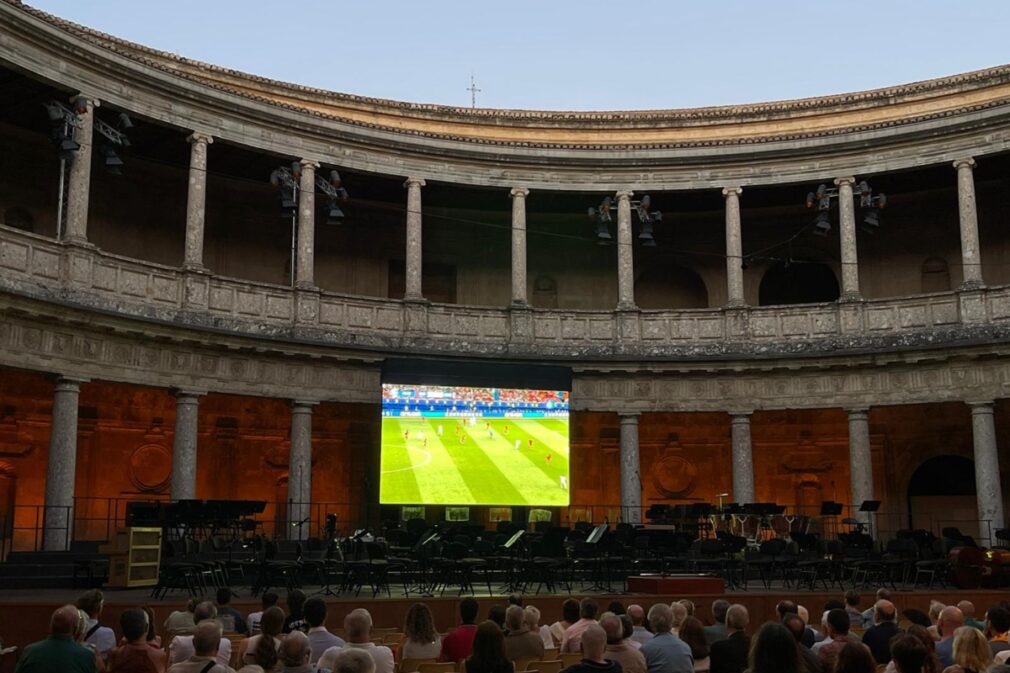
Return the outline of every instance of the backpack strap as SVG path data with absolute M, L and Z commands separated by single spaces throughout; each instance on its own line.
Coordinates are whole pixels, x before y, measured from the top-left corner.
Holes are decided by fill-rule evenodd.
M 90 639 L 97 631 L 100 627 L 100 624 L 96 623 L 92 628 L 87 631 L 84 640 Z

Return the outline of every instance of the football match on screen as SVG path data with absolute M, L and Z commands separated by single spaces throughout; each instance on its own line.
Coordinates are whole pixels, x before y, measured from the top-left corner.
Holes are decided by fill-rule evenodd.
M 506 505 L 568 506 L 569 502 L 569 392 L 515 389 L 383 384 L 380 502 L 384 504 Z

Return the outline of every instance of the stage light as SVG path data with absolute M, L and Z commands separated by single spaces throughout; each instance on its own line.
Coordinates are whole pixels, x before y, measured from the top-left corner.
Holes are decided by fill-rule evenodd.
M 117 118 L 118 120 L 118 125 L 121 130 L 126 130 L 134 128 L 134 125 L 129 115 L 125 112 L 120 112 Z
M 326 224 L 333 225 L 341 224 L 345 216 L 345 214 L 339 206 L 339 202 L 348 200 L 349 196 L 348 192 L 342 185 L 342 180 L 337 170 L 330 170 L 328 180 L 324 180 L 321 176 L 316 175 L 316 187 L 328 197 L 328 206 Z
M 606 223 L 601 220 L 597 220 L 597 230 L 596 232 L 598 243 L 603 243 L 611 241 L 612 237 Z
M 75 113 L 79 115 L 87 113 L 87 101 L 85 97 L 79 94 L 73 101 L 73 108 Z
M 300 173 L 300 164 L 293 162 L 291 169 L 282 166 L 274 170 L 270 175 L 269 179 L 272 186 L 279 191 L 279 197 L 281 212 L 281 217 L 291 217 L 294 213 L 297 207 L 296 193 L 297 187 L 296 179 Z M 297 166 L 297 172 L 294 170 Z
M 122 175 L 124 163 L 112 148 L 107 145 L 103 145 L 101 150 L 104 156 L 103 163 L 106 172 L 112 175 Z
M 642 220 L 641 229 L 638 238 L 644 247 L 656 247 L 656 243 L 653 234 L 653 224 L 651 219 Z
M 331 201 L 328 206 L 326 223 L 329 225 L 336 225 L 341 223 L 345 216 L 344 212 L 338 206 L 335 201 Z
M 879 215 L 877 211 L 873 210 L 870 210 L 865 213 L 861 227 L 861 230 L 872 235 L 880 226 Z
M 831 230 L 831 224 L 828 212 L 821 210 L 818 214 L 814 221 L 814 228 L 813 233 L 816 235 L 826 237 Z

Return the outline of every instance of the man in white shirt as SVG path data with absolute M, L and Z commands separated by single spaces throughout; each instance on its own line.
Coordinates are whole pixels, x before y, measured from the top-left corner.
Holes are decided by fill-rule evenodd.
M 116 639 L 113 629 L 100 625 L 99 621 L 104 605 L 104 596 L 100 590 L 95 589 L 87 592 L 79 597 L 76 604 L 79 609 L 87 613 L 89 618 L 86 625 L 84 643 L 94 646 L 103 659 L 107 659 L 109 651 L 116 646 Z
M 274 592 L 264 592 L 261 597 L 262 603 L 262 610 L 250 613 L 246 619 L 249 636 L 260 634 L 260 623 L 263 613 L 269 608 L 277 605 L 279 598 L 278 594 Z
M 375 664 L 375 673 L 394 673 L 394 660 L 392 651 L 387 646 L 377 646 L 371 640 L 372 619 L 369 612 L 362 608 L 351 611 L 345 618 L 344 625 L 348 641 L 344 647 L 332 647 L 325 651 L 318 663 L 318 668 L 322 669 L 333 670 L 336 657 L 342 651 L 350 649 L 357 649 L 368 653 L 372 658 Z
M 222 638 L 222 626 L 216 621 L 208 620 L 197 625 L 194 635 L 188 637 L 193 648 L 191 655 L 184 660 L 174 663 L 168 668 L 167 673 L 234 673 L 233 669 L 220 662 L 220 652 L 215 652 L 220 643 L 230 643 L 227 638 Z
M 174 664 L 184 662 L 194 656 L 193 635 L 176 635 L 169 645 L 169 663 Z M 197 605 L 194 611 L 194 619 L 198 626 L 206 622 L 210 622 L 220 626 L 216 620 L 217 614 L 216 608 L 212 602 L 206 601 Z M 219 640 L 219 644 L 215 660 L 224 667 L 228 668 L 231 657 L 231 643 L 229 639 L 222 636 Z
M 305 619 L 308 624 L 308 639 L 311 649 L 310 664 L 317 664 L 324 652 L 333 647 L 342 647 L 346 644 L 344 640 L 329 632 L 325 626 L 327 608 L 324 600 L 316 596 L 307 600 L 303 609 Z

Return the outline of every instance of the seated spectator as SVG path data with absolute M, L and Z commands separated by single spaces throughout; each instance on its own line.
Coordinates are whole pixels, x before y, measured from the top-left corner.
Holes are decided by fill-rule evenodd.
M 625 614 L 626 610 L 622 602 L 618 600 L 611 600 L 607 607 L 607 611 L 615 615 L 619 616 Z
M 345 649 L 339 649 L 333 659 L 331 673 L 375 673 L 375 664 L 373 659 L 365 652 L 361 650 L 343 648 Z
M 694 667 L 689 646 L 671 632 L 673 612 L 670 606 L 664 603 L 659 603 L 651 606 L 647 617 L 649 625 L 654 637 L 642 645 L 640 652 L 645 657 L 648 673 L 693 673 Z
M 687 616 L 694 616 L 695 610 L 695 605 L 692 600 L 686 599 L 681 599 L 677 602 L 684 606 L 684 607 L 687 612 Z
M 999 606 L 994 606 L 987 611 L 987 624 L 986 635 L 989 640 L 991 650 L 994 655 L 1005 651 L 1010 650 L 1010 617 L 1010 611 L 1003 607 Z
M 890 648 L 895 673 L 924 673 L 929 659 L 929 652 L 921 640 L 913 635 L 904 633 L 898 635 L 891 641 Z M 928 673 L 935 673 L 934 670 Z
M 581 635 L 581 647 L 582 659 L 579 663 L 562 670 L 566 673 L 622 673 L 621 664 L 609 659 L 605 658 L 605 651 L 607 638 L 606 634 L 599 624 L 594 623 L 588 626 Z
M 504 635 L 497 623 L 487 620 L 478 626 L 473 642 L 472 654 L 465 662 L 465 669 L 467 673 L 513 673 L 514 668 L 512 662 L 506 658 L 504 651 Z
M 786 627 L 781 624 L 770 622 L 763 625 L 753 639 L 748 658 L 749 664 L 749 673 L 799 673 L 803 672 L 802 663 L 796 645 L 795 639 Z M 844 610 L 838 610 L 846 617 Z M 730 617 L 726 620 L 729 626 Z M 716 673 L 714 666 L 712 673 Z M 715 661 L 713 656 L 713 666 Z
M 563 640 L 565 631 L 579 619 L 579 603 L 576 599 L 569 598 L 564 601 L 562 605 L 562 619 L 554 623 L 550 627 L 552 636 L 556 643 L 560 644 Z
M 161 637 L 156 633 L 156 617 L 153 609 L 149 606 L 144 606 L 140 609 L 144 611 L 147 617 L 148 631 L 145 638 L 147 645 L 155 649 L 163 649 Z
M 778 602 L 776 606 L 776 611 L 778 614 L 780 621 L 784 619 L 787 614 L 798 614 L 798 609 L 796 603 L 791 600 L 786 599 Z
M 868 647 L 860 643 L 847 642 L 837 654 L 834 673 L 875 673 L 876 669 L 876 664 Z
M 845 645 L 850 642 L 849 635 L 850 622 L 849 615 L 844 609 L 834 609 L 828 612 L 826 623 L 826 631 L 828 638 L 826 642 L 816 649 L 824 670 L 832 672 L 838 654 Z
M 634 632 L 634 627 L 630 617 L 626 614 L 624 614 L 619 616 L 622 626 L 622 639 L 631 649 L 638 650 L 642 647 L 642 643 L 632 639 Z
M 790 631 L 797 643 L 797 648 L 803 663 L 806 673 L 822 673 L 823 668 L 819 658 L 803 642 L 803 638 L 808 629 L 800 616 L 796 614 L 787 614 L 783 620 L 783 625 Z
M 264 611 L 272 607 L 277 605 L 279 601 L 279 597 L 277 593 L 268 591 L 263 593 L 261 597 L 262 610 L 250 613 L 246 618 L 246 622 L 249 635 L 256 635 L 259 631 L 259 623 Z
M 308 625 L 304 617 L 304 605 L 306 601 L 306 595 L 300 589 L 294 589 L 288 592 L 287 599 L 288 613 L 283 626 L 283 633 L 287 634 L 294 630 L 298 630 L 304 632 L 308 631 Z
M 294 631 L 284 636 L 281 646 L 278 652 L 282 666 L 279 670 L 283 673 L 316 673 L 316 668 L 308 662 L 311 655 L 311 646 L 307 635 L 299 631 Z
M 688 615 L 687 607 L 677 600 L 671 604 L 671 607 L 673 618 L 671 630 L 673 634 L 678 634 L 680 626 Z
M 490 607 L 488 613 L 488 619 L 496 624 L 504 631 L 505 627 L 505 617 L 506 607 L 497 604 Z
M 937 658 L 935 652 L 936 641 L 934 641 L 926 626 L 919 624 L 911 624 L 905 634 L 917 638 L 926 650 L 927 654 L 925 662 L 923 666 L 922 673 L 940 673 L 944 668 Z M 892 659 L 885 668 L 885 673 L 897 673 L 896 665 L 892 654 Z
M 241 612 L 230 605 L 230 601 L 232 597 L 233 593 L 230 587 L 220 587 L 216 593 L 216 605 L 218 612 L 218 618 L 222 625 L 223 630 L 227 633 L 230 632 L 249 635 L 245 619 Z
M 469 657 L 472 652 L 473 641 L 477 628 L 475 623 L 479 607 L 476 600 L 468 597 L 460 600 L 459 609 L 461 622 L 460 626 L 448 633 L 442 641 L 442 653 L 440 659 L 447 662 L 458 663 Z
M 581 651 L 581 637 L 586 628 L 596 623 L 598 611 L 598 604 L 593 598 L 583 598 L 579 604 L 579 620 L 566 629 L 560 648 L 561 653 L 577 653 Z
M 902 618 L 913 624 L 921 625 L 928 630 L 932 625 L 928 615 L 924 612 L 915 608 L 906 608 L 902 614 Z
M 705 627 L 706 642 L 710 646 L 715 642 L 723 639 L 727 637 L 727 631 L 725 623 L 726 617 L 726 613 L 730 605 L 729 602 L 723 599 L 716 599 L 711 606 L 711 610 L 714 622 L 712 625 Z
M 944 673 L 987 673 L 989 667 L 993 660 L 993 653 L 983 634 L 973 627 L 963 625 L 954 632 L 953 653 L 954 665 L 945 669 Z
M 599 623 L 606 635 L 606 645 L 604 657 L 620 664 L 623 673 L 646 673 L 646 664 L 644 656 L 637 649 L 630 645 L 630 641 L 624 639 L 625 631 L 622 617 L 611 613 L 605 613 L 601 618 Z
M 897 615 L 895 606 L 890 601 L 881 599 L 874 605 L 874 625 L 865 631 L 862 637 L 862 643 L 868 647 L 876 663 L 885 664 L 889 662 L 891 657 L 890 650 L 890 643 L 893 637 L 901 632 L 897 625 L 896 620 Z
M 148 615 L 144 610 L 137 608 L 123 610 L 120 619 L 120 624 L 125 643 L 109 652 L 107 671 L 111 673 L 163 673 L 167 666 L 167 654 L 160 648 L 156 649 L 149 646 L 147 638 L 149 629 Z
M 343 639 L 329 632 L 325 625 L 327 613 L 327 607 L 324 600 L 318 597 L 308 598 L 304 606 L 304 614 L 308 627 L 308 638 L 310 645 L 310 664 L 316 664 L 324 652 L 331 647 L 342 647 L 346 644 Z
M 239 662 L 244 665 L 258 665 L 268 672 L 279 667 L 277 651 L 281 644 L 280 638 L 285 616 L 281 608 L 274 606 L 264 611 L 260 623 L 260 634 L 245 638 L 239 643 L 237 651 Z
M 801 619 L 805 626 L 803 636 L 801 641 L 804 646 L 808 648 L 812 647 L 817 640 L 817 633 L 809 626 L 809 611 L 804 605 L 797 605 L 797 614 Z
M 529 658 L 542 659 L 544 654 L 544 646 L 539 633 L 532 633 L 525 626 L 525 614 L 523 608 L 517 605 L 510 605 L 506 612 L 506 623 L 508 631 L 504 638 L 504 650 L 506 658 L 512 661 Z
M 639 605 L 633 604 L 627 608 L 627 613 L 632 622 L 633 628 L 633 632 L 631 639 L 641 644 L 643 644 L 653 638 L 653 634 L 646 629 L 645 620 L 646 617 L 644 609 Z
M 173 611 L 165 621 L 163 625 L 169 639 L 178 634 L 192 634 L 196 625 L 193 615 L 196 606 L 200 601 L 195 598 L 190 598 L 187 602 L 185 609 L 180 611 Z
M 230 655 L 230 642 L 224 637 L 220 623 L 213 619 L 199 621 L 193 636 L 177 636 L 173 643 L 181 638 L 189 638 L 189 655 L 185 659 L 171 665 L 167 673 L 231 673 L 233 669 L 228 666 L 227 659 L 222 663 L 221 646 L 225 643 L 229 643 L 229 657 Z M 201 611 L 201 607 L 205 605 L 214 608 L 212 603 L 207 602 L 198 605 L 194 614 L 199 618 Z
M 940 636 L 937 630 L 937 624 L 940 614 L 945 607 L 945 604 L 935 600 L 931 600 L 929 605 L 928 616 L 930 621 L 930 625 L 929 629 L 932 636 L 936 641 L 940 641 Z
M 975 606 L 971 601 L 963 600 L 958 602 L 957 607 L 962 613 L 964 617 L 964 625 L 971 626 L 980 630 L 981 631 L 985 631 L 985 623 L 975 619 Z
M 710 666 L 712 673 L 740 673 L 748 666 L 748 655 L 751 648 L 751 638 L 747 635 L 746 630 L 749 624 L 749 613 L 743 605 L 733 604 L 728 608 L 726 618 L 727 638 L 713 643 L 710 649 Z
M 193 641 L 196 633 L 200 631 L 201 625 L 205 623 L 213 624 L 221 633 L 221 626 L 216 620 L 217 613 L 214 604 L 207 600 L 198 604 L 194 610 L 194 615 L 197 625 L 193 635 L 176 635 L 169 644 L 169 663 L 174 664 L 184 662 L 194 656 L 195 651 Z M 231 642 L 226 638 L 219 638 L 216 659 L 227 670 L 231 656 Z M 205 638 L 209 630 L 204 629 Z
M 937 618 L 936 631 L 940 637 L 940 641 L 935 641 L 935 651 L 938 659 L 943 667 L 953 666 L 953 638 L 956 630 L 965 624 L 963 614 L 959 608 L 952 606 L 946 606 L 940 612 Z
M 710 668 L 709 648 L 705 639 L 704 628 L 700 620 L 692 616 L 688 616 L 681 625 L 678 636 L 690 647 L 694 664 L 695 673 L 708 672 Z
M 425 603 L 415 603 L 408 610 L 405 618 L 404 631 L 404 639 L 401 645 L 401 659 L 437 659 L 442 653 L 442 641 L 436 630 L 431 611 Z M 523 608 L 517 608 L 521 613 Z
M 17 664 L 16 673 L 94 673 L 97 669 L 96 655 L 94 651 L 81 645 L 75 640 L 78 624 L 78 609 L 73 605 L 66 605 L 53 612 L 49 627 L 49 636 L 44 640 L 33 643 L 26 647 Z
M 875 618 L 874 614 L 876 602 L 861 613 L 863 628 L 868 628 L 875 623 Z M 890 591 L 888 589 L 881 587 L 876 592 L 875 599 L 876 601 L 885 600 L 890 601 L 891 597 Z
M 359 649 L 365 651 L 373 658 L 375 665 L 375 673 L 394 673 L 394 660 L 393 653 L 388 647 L 374 644 L 371 639 L 372 619 L 370 614 L 366 609 L 358 608 L 348 613 L 344 620 L 344 627 L 348 641 L 342 648 L 332 647 L 325 651 L 318 662 L 318 668 L 332 670 L 334 659 L 339 652 L 348 649 Z
M 846 592 L 844 599 L 846 605 L 845 609 L 850 619 L 850 627 L 863 628 L 863 623 L 862 612 L 859 608 L 860 598 L 860 593 L 853 589 Z
M 539 624 L 541 615 L 540 610 L 531 604 L 524 607 L 524 622 L 528 630 L 539 635 L 543 644 L 544 650 L 555 650 L 556 646 L 548 626 Z
M 78 598 L 76 606 L 87 614 L 88 618 L 83 643 L 93 645 L 103 659 L 107 659 L 109 651 L 116 646 L 116 638 L 112 628 L 100 625 L 99 621 L 104 605 L 104 596 L 100 590 L 95 589 L 84 593 Z

